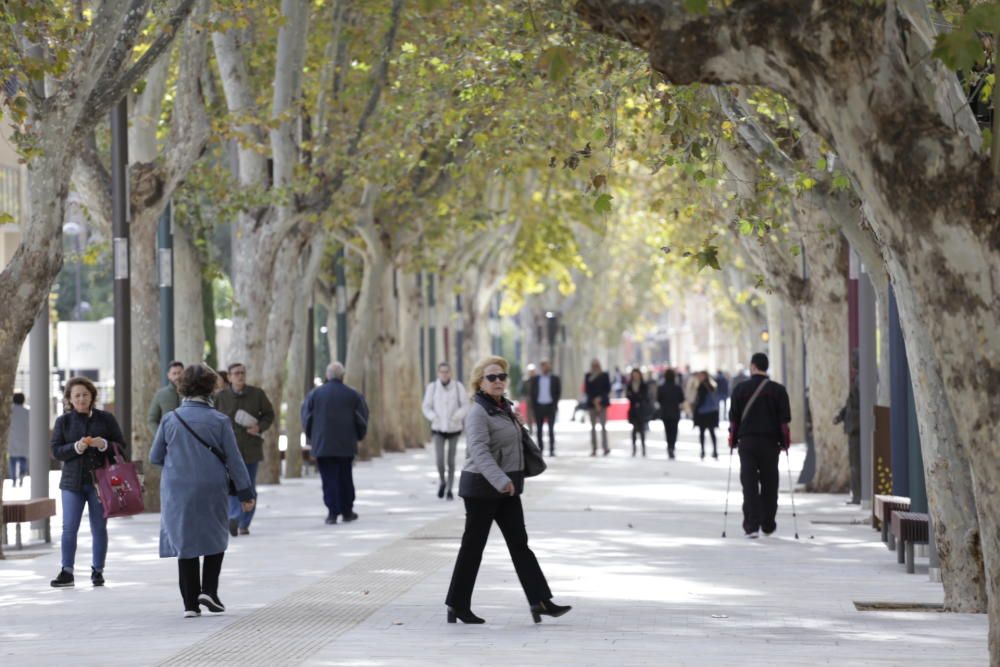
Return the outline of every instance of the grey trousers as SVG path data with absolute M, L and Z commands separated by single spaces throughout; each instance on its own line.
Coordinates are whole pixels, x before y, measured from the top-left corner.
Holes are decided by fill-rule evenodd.
M 433 438 L 435 449 L 437 466 L 441 483 L 445 483 L 445 448 L 446 440 L 448 445 L 447 456 L 447 487 L 449 491 L 453 488 L 457 445 L 460 434 L 454 434 L 447 438 L 443 435 L 439 433 L 434 433 Z
M 602 444 L 604 452 L 609 452 L 607 429 L 606 430 L 607 416 L 607 407 L 605 406 L 598 409 L 591 407 L 589 412 L 591 423 L 591 431 L 592 453 L 596 453 L 598 444 L 597 441 L 597 425 L 599 424 L 601 428 Z

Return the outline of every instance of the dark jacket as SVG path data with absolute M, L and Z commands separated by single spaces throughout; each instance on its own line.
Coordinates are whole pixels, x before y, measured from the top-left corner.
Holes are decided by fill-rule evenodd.
M 125 458 L 130 459 L 131 451 L 113 414 L 94 408 L 88 415 L 72 411 L 58 417 L 53 428 L 50 444 L 53 457 L 63 462 L 63 466 L 59 489 L 80 491 L 85 484 L 94 484 L 93 473 L 97 468 L 104 467 L 113 453 L 112 443 L 118 443 Z M 109 445 L 107 451 L 101 452 L 94 448 L 87 448 L 82 456 L 75 451 L 75 443 L 84 437 L 101 437 L 108 441 Z
M 235 422 L 235 414 L 241 409 L 258 419 L 259 434 L 263 434 L 274 422 L 275 412 L 268 398 L 263 390 L 255 386 L 245 385 L 243 391 L 237 394 L 232 387 L 224 389 L 214 396 L 215 408 L 230 418 L 241 454 L 247 464 L 260 463 L 263 459 L 263 440 L 262 436 L 249 434 L 246 428 Z
M 639 386 L 638 391 L 634 391 L 632 383 L 628 382 L 626 385 L 626 396 L 629 401 L 628 421 L 633 425 L 642 426 L 651 418 L 653 408 L 648 384 L 644 380 Z
M 657 390 L 657 401 L 660 407 L 660 418 L 666 421 L 679 421 L 680 417 L 680 407 L 685 399 L 683 391 L 676 383 L 661 383 Z
M 554 374 L 550 374 L 550 391 L 552 398 L 552 405 L 557 405 L 561 397 L 561 381 L 560 377 Z M 539 375 L 529 380 L 529 398 L 532 405 L 537 407 L 540 388 L 540 381 L 542 376 Z
M 304 431 L 309 439 L 313 457 L 353 457 L 358 455 L 358 442 L 365 437 L 369 415 L 368 407 L 362 395 L 341 380 L 333 379 L 311 391 L 303 403 L 300 413 Z
M 151 432 L 154 436 L 158 428 L 160 422 L 165 415 L 179 407 L 181 400 L 176 388 L 171 382 L 157 391 L 150 404 L 147 415 L 147 423 L 149 424 Z
M 717 428 L 719 424 L 719 411 L 718 394 L 710 388 L 709 384 L 703 383 L 698 386 L 693 412 L 693 419 L 695 426 L 707 428 Z
M 730 384 L 728 379 L 724 373 L 720 372 L 715 376 L 715 381 L 717 388 L 717 394 L 720 400 L 726 400 L 729 396 Z
M 791 420 L 789 399 L 785 387 L 779 383 L 772 381 L 764 388 L 747 415 L 743 414 L 745 406 L 765 376 L 755 375 L 734 388 L 729 418 L 731 432 L 735 434 L 736 441 L 746 440 L 774 442 L 776 446 L 783 446 L 784 438 L 783 429 Z
M 586 374 L 584 384 L 588 407 L 592 408 L 595 399 L 599 398 L 601 407 L 607 407 L 610 403 L 611 382 L 608 374 L 603 371 L 595 376 L 591 373 Z

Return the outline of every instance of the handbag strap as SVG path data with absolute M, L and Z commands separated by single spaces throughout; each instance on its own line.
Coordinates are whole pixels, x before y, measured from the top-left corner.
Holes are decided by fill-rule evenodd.
M 172 413 L 176 418 L 196 439 L 216 456 L 224 466 L 227 464 L 226 457 L 215 448 L 208 443 L 193 430 L 184 419 L 180 417 L 180 416 L 175 409 Z
M 740 417 L 740 427 L 744 423 L 747 415 L 761 393 L 764 387 L 768 384 L 769 380 L 766 377 L 751 396 Z

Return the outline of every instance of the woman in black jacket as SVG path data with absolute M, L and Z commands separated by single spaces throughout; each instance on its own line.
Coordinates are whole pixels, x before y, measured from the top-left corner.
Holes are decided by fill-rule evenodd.
M 681 407 L 685 400 L 684 392 L 677 382 L 675 370 L 669 369 L 664 372 L 663 383 L 657 388 L 657 400 L 660 410 L 660 415 L 664 425 L 667 444 L 668 459 L 675 459 L 675 450 L 678 434 L 678 424 L 680 419 Z
M 708 373 L 704 371 L 698 374 L 700 379 L 697 389 L 696 397 L 693 408 L 695 426 L 699 428 L 699 436 L 701 448 L 701 459 L 705 459 L 705 431 L 707 430 L 711 437 L 713 449 L 712 458 L 718 460 L 717 441 L 715 431 L 719 424 L 719 403 L 715 387 Z
M 97 397 L 97 389 L 91 381 L 82 377 L 74 377 L 67 382 L 64 395 L 71 408 L 55 421 L 50 444 L 52 455 L 63 463 L 60 487 L 62 493 L 63 527 L 61 542 L 61 570 L 51 585 L 57 588 L 74 586 L 74 567 L 78 533 L 85 504 L 87 505 L 92 537 L 93 554 L 91 580 L 94 586 L 104 586 L 103 573 L 108 543 L 108 539 L 103 507 L 98 496 L 93 471 L 104 466 L 113 452 L 112 443 L 117 443 L 124 457 L 130 457 L 130 449 L 113 414 L 94 407 Z
M 643 378 L 641 371 L 637 368 L 632 368 L 626 390 L 626 396 L 629 401 L 628 419 L 632 426 L 632 457 L 636 456 L 636 439 L 638 434 L 641 441 L 642 455 L 646 457 L 645 435 L 646 425 L 652 414 L 652 406 L 649 388 Z

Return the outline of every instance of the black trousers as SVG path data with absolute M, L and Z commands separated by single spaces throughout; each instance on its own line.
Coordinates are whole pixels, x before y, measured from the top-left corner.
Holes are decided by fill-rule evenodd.
M 219 580 L 224 554 L 220 553 L 204 556 L 203 572 L 199 573 L 200 565 L 198 557 L 190 558 L 178 558 L 179 585 L 185 609 L 195 611 L 199 609 L 198 596 L 203 592 L 217 597 Z
M 556 418 L 557 408 L 556 403 L 550 404 L 537 404 L 533 406 L 533 410 L 538 436 L 538 446 L 544 453 L 543 430 L 543 425 L 547 420 L 548 423 L 550 453 L 554 453 L 554 423 Z
M 679 421 L 675 419 L 663 419 L 663 421 L 667 443 L 668 454 L 673 455 L 675 451 L 675 448 L 678 436 L 678 425 Z
M 701 454 L 704 458 L 705 450 L 705 435 L 706 429 L 709 433 L 712 441 L 713 455 L 717 455 L 717 439 L 714 427 L 699 426 L 699 438 L 701 449 Z
M 761 529 L 766 533 L 772 533 L 776 527 L 775 520 L 777 509 L 779 474 L 778 465 L 780 450 L 776 442 L 772 440 L 752 440 L 742 439 L 739 444 L 739 452 L 741 467 L 740 476 L 743 492 L 743 529 L 747 534 Z
M 355 489 L 353 481 L 353 457 L 316 457 L 316 464 L 321 476 L 324 499 L 329 514 L 336 516 L 342 514 L 346 516 L 352 512 L 355 499 Z
M 470 610 L 472 595 L 484 551 L 492 524 L 495 520 L 505 539 L 516 573 L 530 605 L 552 598 L 552 594 L 535 556 L 529 547 L 520 495 L 499 499 L 464 499 L 466 510 L 466 525 L 446 601 L 448 606 L 461 610 Z

